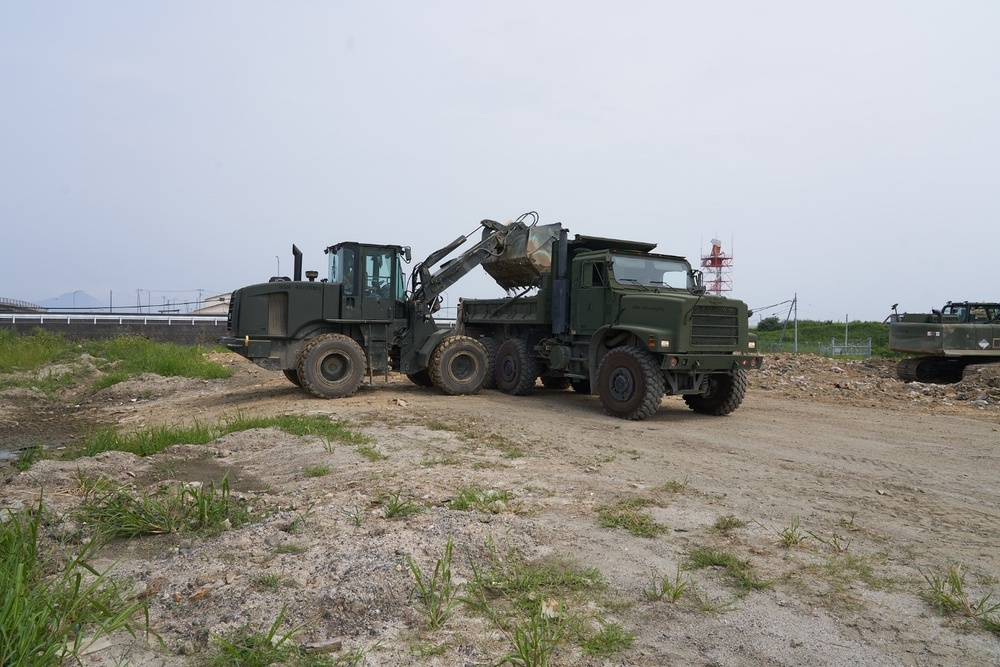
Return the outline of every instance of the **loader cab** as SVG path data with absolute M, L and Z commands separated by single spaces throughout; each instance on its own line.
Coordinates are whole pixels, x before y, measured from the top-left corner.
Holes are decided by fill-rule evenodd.
M 403 317 L 406 298 L 401 260 L 409 258 L 409 247 L 374 245 L 351 242 L 344 242 L 325 249 L 328 259 L 328 281 L 332 284 L 340 285 L 343 304 L 343 317 L 347 319 L 388 320 Z

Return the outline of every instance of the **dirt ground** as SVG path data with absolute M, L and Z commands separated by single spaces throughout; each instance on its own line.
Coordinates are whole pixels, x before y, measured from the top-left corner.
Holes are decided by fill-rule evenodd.
M 374 461 L 354 446 L 264 429 L 231 434 L 205 446 L 179 445 L 147 459 L 114 452 L 71 462 L 44 459 L 23 473 L 3 472 L 0 508 L 36 503 L 40 491 L 56 514 L 69 511 L 80 501 L 79 472 L 135 485 L 140 492 L 174 480 L 208 482 L 228 474 L 238 492 L 252 499 L 264 520 L 209 538 L 167 536 L 111 543 L 97 564 L 134 581 L 149 604 L 150 622 L 163 643 L 117 635 L 95 646 L 84 665 L 197 665 L 218 636 L 244 624 L 267 629 L 284 607 L 298 644 L 339 642 L 339 656 L 364 653 L 362 665 L 494 665 L 511 647 L 502 633 L 464 607 L 438 631 L 425 630 L 416 611 L 407 556 L 430 572 L 450 536 L 456 546 L 452 573 L 460 584 L 472 576 L 470 563 L 486 556 L 488 545 L 517 549 L 529 559 L 562 558 L 599 571 L 609 586 L 588 609 L 593 626 L 617 622 L 636 637 L 631 647 L 608 658 L 591 657 L 569 644 L 555 654 L 554 665 L 1000 665 L 1000 638 L 969 621 L 944 616 L 923 598 L 930 577 L 958 565 L 975 600 L 991 593 L 1000 581 L 1000 369 L 969 369 L 966 382 L 945 387 L 901 383 L 888 362 L 833 361 L 810 356 L 772 355 L 756 374 L 742 408 L 721 419 L 696 415 L 678 398 L 667 396 L 655 417 L 634 423 L 603 416 L 597 398 L 537 387 L 530 397 L 513 397 L 491 390 L 472 397 L 446 397 L 393 376 L 342 400 L 322 401 L 235 355 L 217 355 L 237 373 L 227 380 L 202 381 L 146 376 L 89 396 L 68 395 L 53 403 L 23 390 L 0 393 L 0 442 L 15 443 L 41 438 L 57 447 L 70 442 L 81 425 L 106 424 L 128 430 L 163 424 L 208 423 L 237 414 L 327 414 L 370 436 L 382 458 Z M 689 569 L 689 555 L 710 546 L 746 559 L 769 586 L 740 597 L 718 568 Z M 601 525 L 596 509 L 635 497 L 657 500 L 645 509 L 668 530 L 650 539 Z M 459 511 L 449 506 L 460 488 L 474 485 L 513 494 L 495 513 Z M 647 595 L 654 577 L 676 576 L 678 568 L 693 590 L 674 603 Z M 404 518 L 387 518 L 379 500 L 388 494 L 412 500 L 426 510 Z M 81 529 L 69 519 L 50 528 L 70 536 Z M 735 517 L 745 524 L 721 531 L 719 517 Z M 310 466 L 330 466 L 328 475 L 308 476 Z M 278 586 L 261 586 L 265 574 L 277 574 Z

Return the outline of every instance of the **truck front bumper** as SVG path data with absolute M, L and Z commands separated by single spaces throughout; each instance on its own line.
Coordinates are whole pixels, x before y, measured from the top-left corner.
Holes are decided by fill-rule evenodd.
M 763 357 L 758 355 L 734 354 L 675 354 L 662 357 L 661 368 L 666 371 L 683 372 L 727 372 L 741 369 L 746 370 L 759 369 L 763 362 Z

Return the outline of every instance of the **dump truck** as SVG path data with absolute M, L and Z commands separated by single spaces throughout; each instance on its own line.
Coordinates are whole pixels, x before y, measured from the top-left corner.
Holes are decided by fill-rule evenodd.
M 652 253 L 657 244 L 580 235 L 571 238 L 561 223 L 542 225 L 533 211 L 514 221 L 528 227 L 500 253 L 483 261 L 482 266 L 509 295 L 501 299 L 460 299 L 457 332 L 481 342 L 490 355 L 495 373 L 486 384 L 512 395 L 530 394 L 539 378 L 544 387 L 597 395 L 607 414 L 636 421 L 655 414 L 664 395 L 680 395 L 692 411 L 709 415 L 726 415 L 740 407 L 747 388 L 747 371 L 761 367 L 754 334 L 749 333 L 749 310 L 743 301 L 706 293 L 702 273 L 681 256 Z
M 948 301 L 941 309 L 932 309 L 931 313 L 895 313 L 889 317 L 889 347 L 891 351 L 919 356 L 902 360 L 896 365 L 897 376 L 902 380 L 938 384 L 949 384 L 961 381 L 965 369 L 968 365 L 1000 362 L 1000 303 L 963 301 L 959 302 Z
M 372 383 L 377 375 L 388 380 L 389 370 L 402 373 L 419 386 L 433 386 L 449 396 L 476 393 L 492 373 L 489 355 L 480 342 L 439 325 L 433 316 L 440 308 L 442 293 L 486 259 L 503 251 L 510 236 L 528 232 L 525 225 L 481 220 L 482 238 L 459 256 L 443 261 L 469 240 L 463 235 L 415 266 L 407 282 L 402 265 L 412 260 L 409 246 L 343 242 L 327 247 L 327 276 L 319 281 L 319 271 L 306 271 L 302 280 L 302 253 L 293 245 L 293 277 L 272 277 L 269 281 L 240 288 L 232 293 L 228 315 L 228 335 L 218 342 L 264 368 L 282 372 L 290 382 L 321 398 L 341 398 L 355 393 L 366 375 Z

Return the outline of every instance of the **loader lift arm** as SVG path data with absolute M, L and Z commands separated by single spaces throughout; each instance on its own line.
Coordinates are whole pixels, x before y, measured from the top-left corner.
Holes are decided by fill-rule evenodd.
M 504 224 L 486 218 L 480 223 L 483 228 L 483 237 L 478 243 L 460 255 L 445 262 L 434 271 L 433 267 L 468 240 L 468 236 L 462 236 L 446 246 L 432 253 L 414 268 L 411 277 L 411 299 L 415 312 L 426 317 L 438 310 L 442 293 L 478 266 L 486 259 L 502 252 L 508 237 L 514 232 L 525 227 L 523 223 L 515 222 Z

